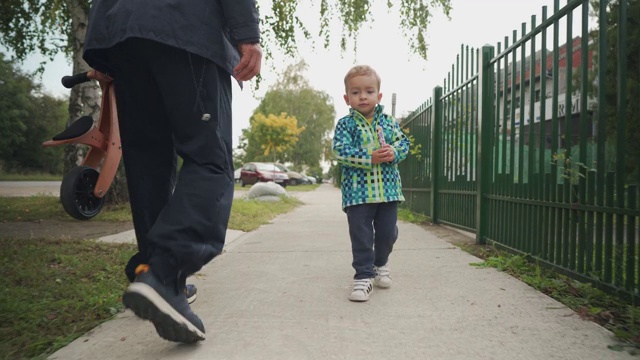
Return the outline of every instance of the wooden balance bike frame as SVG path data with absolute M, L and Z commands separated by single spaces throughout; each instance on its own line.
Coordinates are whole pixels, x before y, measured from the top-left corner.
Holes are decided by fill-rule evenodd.
M 71 216 L 80 220 L 88 220 L 99 213 L 104 202 L 104 197 L 107 193 L 112 183 L 118 168 L 122 154 L 115 95 L 112 78 L 95 70 L 89 72 L 63 77 L 62 82 L 65 87 L 70 88 L 78 84 L 92 80 L 98 80 L 102 91 L 101 108 L 99 119 L 95 123 L 91 116 L 83 116 L 62 132 L 54 136 L 52 140 L 44 142 L 43 146 L 57 146 L 65 144 L 80 144 L 87 145 L 89 149 L 81 164 L 71 169 L 63 178 L 60 191 L 60 198 L 66 212 Z

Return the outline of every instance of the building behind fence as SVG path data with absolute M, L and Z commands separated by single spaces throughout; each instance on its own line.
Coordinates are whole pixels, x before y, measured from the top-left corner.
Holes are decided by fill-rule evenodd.
M 640 286 L 639 240 L 640 122 L 640 27 L 634 14 L 640 13 L 640 2 L 633 0 L 601 1 L 592 9 L 589 0 L 570 0 L 562 9 L 556 0 L 552 15 L 543 6 L 540 22 L 535 15 L 516 32 L 495 45 L 474 49 L 463 46 L 450 72 L 425 104 L 403 119 L 400 125 L 413 137 L 412 154 L 400 166 L 407 206 L 412 210 L 429 215 L 433 221 L 474 232 L 478 244 L 488 243 L 519 253 L 527 254 L 540 263 L 579 280 L 593 283 L 604 289 L 638 301 Z

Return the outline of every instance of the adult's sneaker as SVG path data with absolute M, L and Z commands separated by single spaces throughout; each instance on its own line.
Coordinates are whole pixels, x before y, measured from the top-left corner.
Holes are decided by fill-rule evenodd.
M 136 276 L 136 270 L 141 269 L 148 268 L 148 264 L 140 263 L 140 255 L 141 254 L 137 253 L 130 259 L 125 268 L 125 273 L 130 283 L 134 283 Z M 191 284 L 187 284 L 184 289 L 185 295 L 189 304 L 191 304 L 196 301 L 197 295 L 197 289 L 195 285 Z
M 392 280 L 390 275 L 390 271 L 389 266 L 385 265 L 384 266 L 378 267 L 374 267 L 374 268 L 376 275 L 374 279 L 374 283 L 377 287 L 384 288 L 390 288 L 392 284 Z
M 354 279 L 353 290 L 349 296 L 349 300 L 356 302 L 364 302 L 369 300 L 370 293 L 372 292 L 373 288 L 371 279 Z
M 136 280 L 128 287 L 123 296 L 123 304 L 134 312 L 140 318 L 151 321 L 154 325 L 159 336 L 170 341 L 185 343 L 194 343 L 205 339 L 205 330 L 201 319 L 193 313 L 187 301 L 184 291 L 177 289 L 176 284 L 165 284 L 155 277 L 149 267 L 141 266 L 136 269 Z

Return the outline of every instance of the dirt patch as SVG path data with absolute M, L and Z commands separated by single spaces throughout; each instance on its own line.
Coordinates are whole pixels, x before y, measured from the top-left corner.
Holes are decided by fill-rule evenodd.
M 69 239 L 96 239 L 101 237 L 126 231 L 133 229 L 133 222 L 127 222 L 85 221 L 41 220 L 29 222 L 10 222 L 8 221 L 0 222 L 0 237 L 5 238 L 13 238 L 20 239 L 37 238 L 58 239 L 62 238 Z

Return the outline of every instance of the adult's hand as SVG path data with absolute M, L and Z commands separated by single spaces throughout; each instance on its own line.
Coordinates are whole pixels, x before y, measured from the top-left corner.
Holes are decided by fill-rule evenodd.
M 247 81 L 252 79 L 256 75 L 260 73 L 262 57 L 262 51 L 259 44 L 239 44 L 238 48 L 241 54 L 241 59 L 237 66 L 234 69 L 234 75 L 237 80 L 242 81 Z

